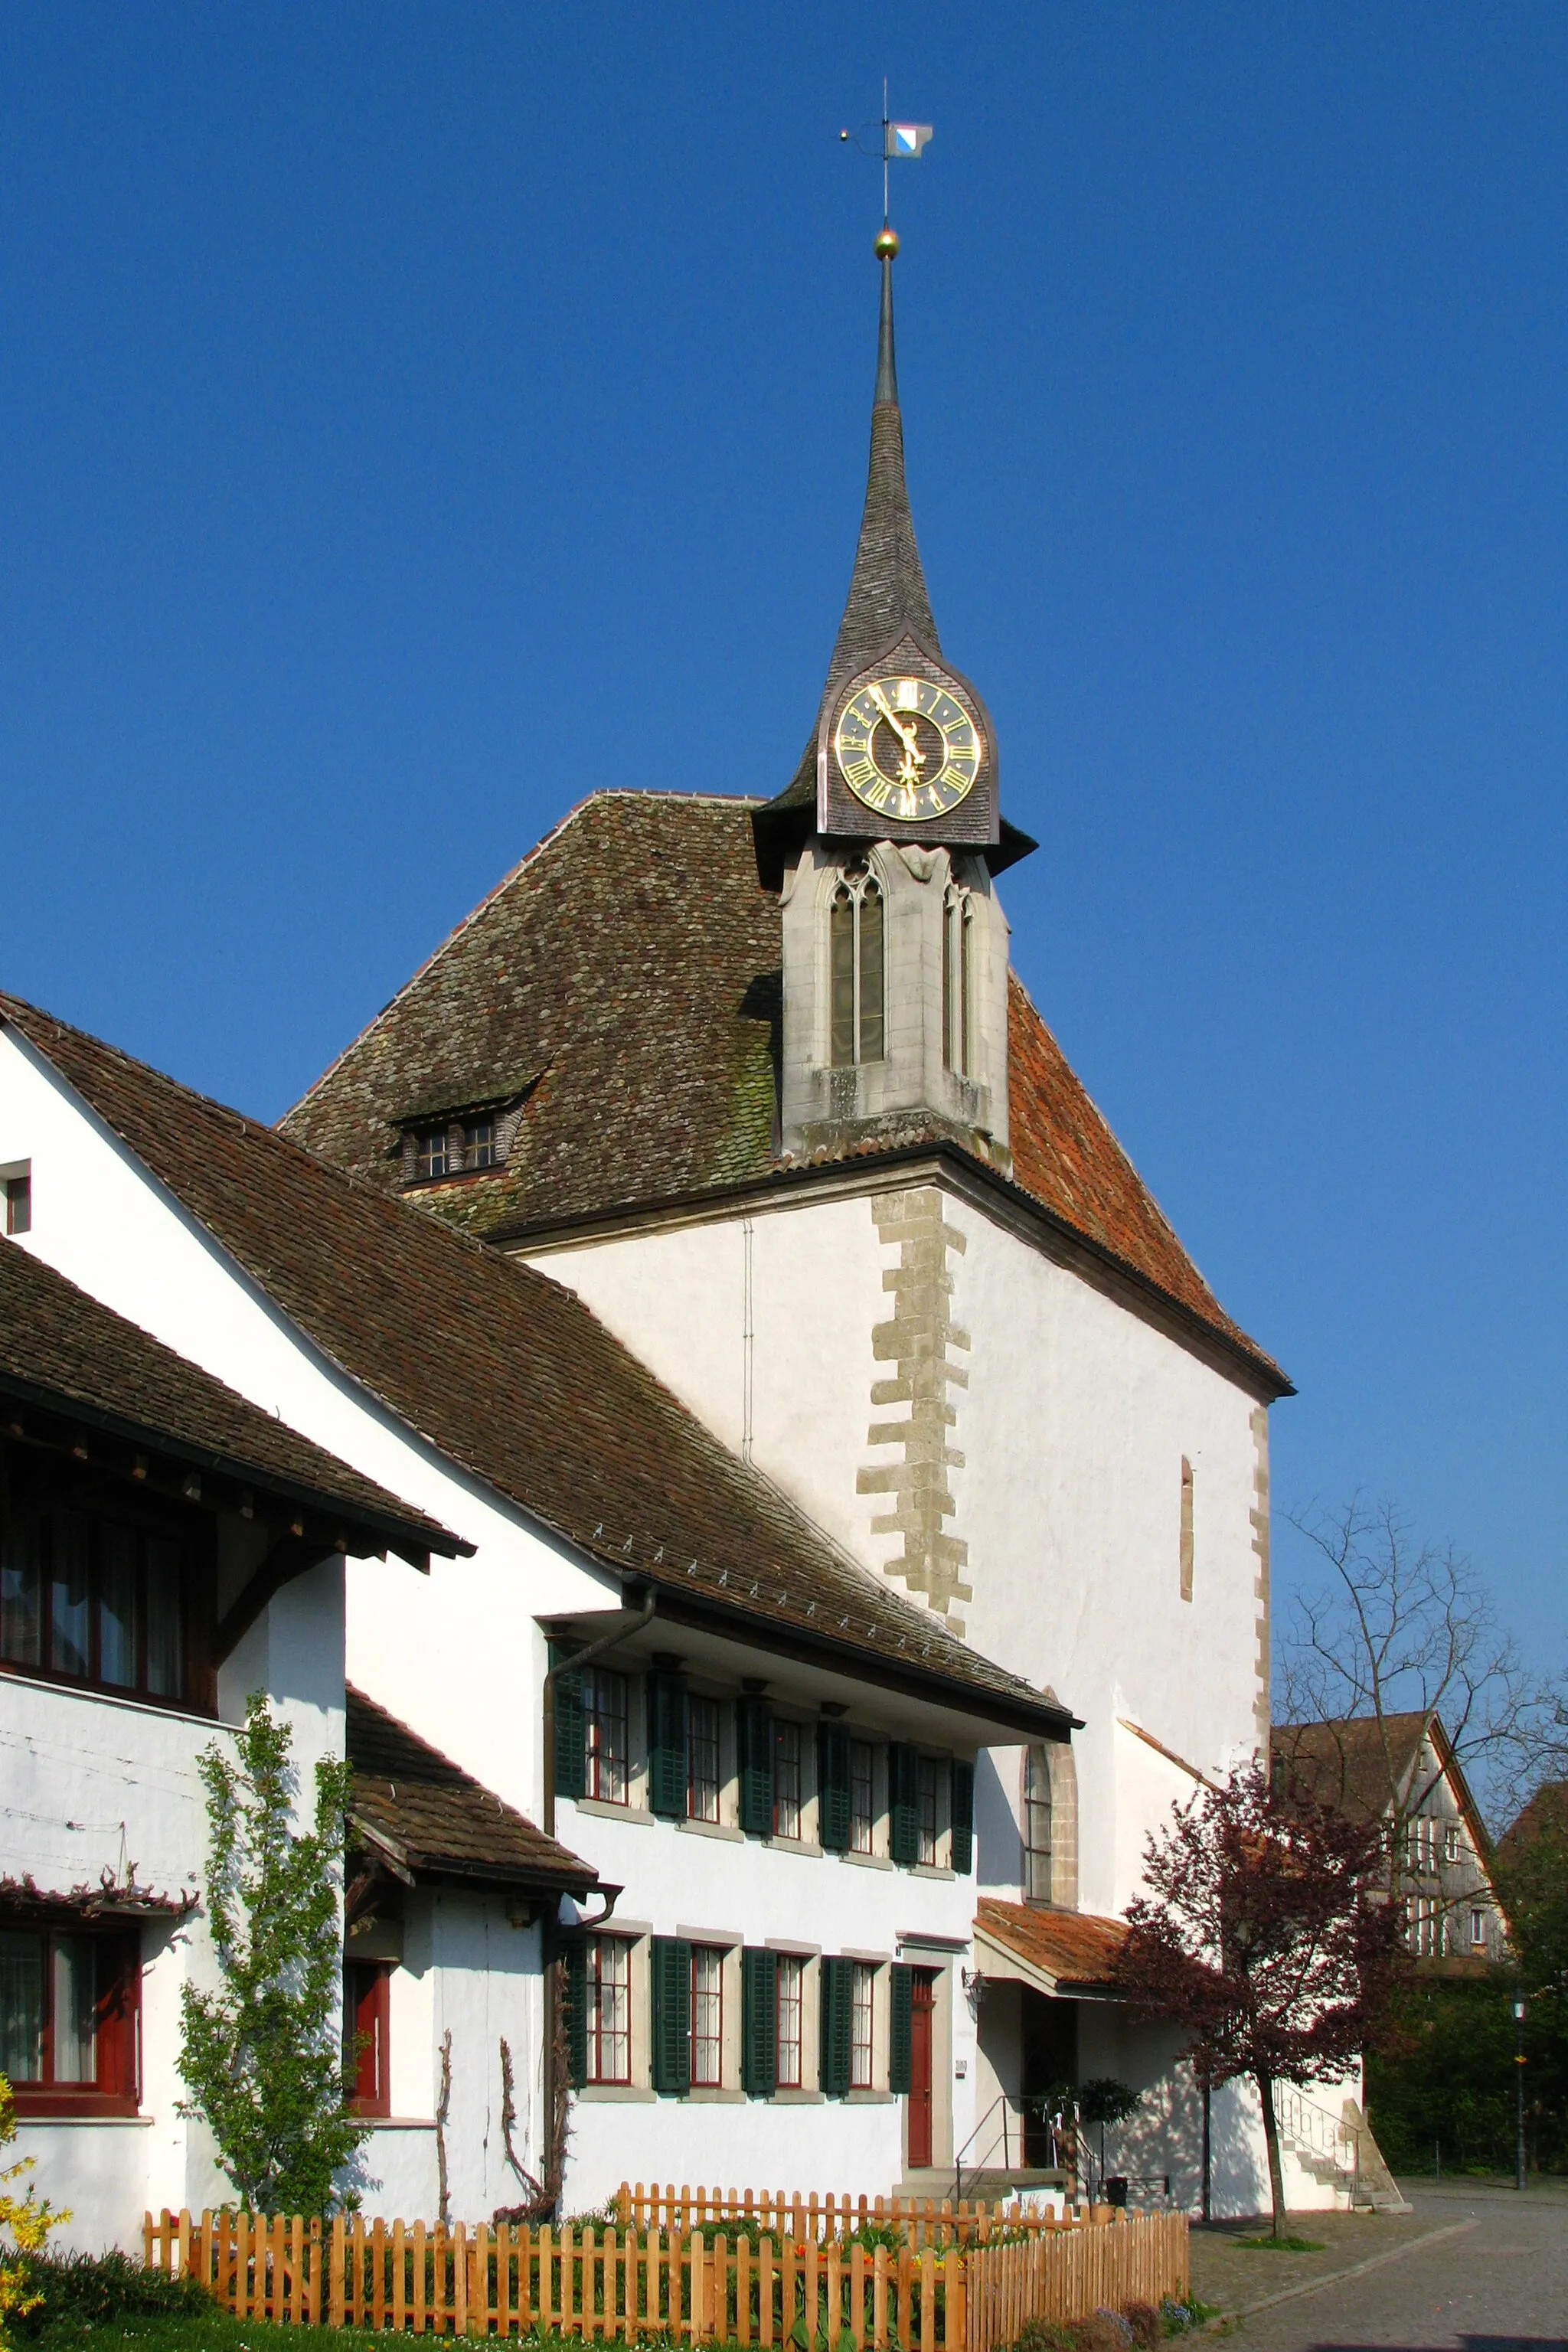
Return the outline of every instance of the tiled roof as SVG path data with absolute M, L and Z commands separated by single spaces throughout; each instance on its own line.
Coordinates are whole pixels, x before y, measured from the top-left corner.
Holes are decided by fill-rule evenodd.
M 347 1176 L 279 1132 L 250 1121 L 37 1010 L 0 995 L 0 1019 L 14 1023 L 318 1348 L 436 1447 L 616 1573 L 650 1581 L 756 1638 L 837 1654 L 840 1664 L 1016 1727 L 1065 1737 L 1066 1713 L 957 1639 L 931 1615 L 848 1559 L 767 1482 L 736 1460 L 566 1288 L 385 1192 Z
M 1124 1921 L 1085 1913 L 1041 1909 L 984 1897 L 977 1906 L 976 1928 L 1054 1981 L 1063 1992 L 1116 1990 L 1119 1959 L 1129 1930 Z
M 409 1872 L 506 1885 L 534 1883 L 582 1895 L 596 1884 L 598 1872 L 429 1745 L 368 1696 L 351 1686 L 346 1691 L 346 1754 L 353 1773 L 350 1820 Z
M 389 1189 L 402 1184 L 402 1122 L 424 1103 L 470 1101 L 502 1092 L 521 1071 L 542 1071 L 504 1168 L 421 1188 L 415 1198 L 480 1236 L 562 1223 L 595 1212 L 695 1195 L 784 1172 L 775 1152 L 773 1068 L 783 1007 L 780 904 L 759 886 L 745 801 L 614 792 L 587 799 L 478 908 L 283 1120 L 284 1130 L 349 1170 Z M 1016 979 L 1009 998 L 1011 1137 L 1016 1186 L 1062 1224 L 1239 1351 L 1274 1393 L 1289 1389 L 1283 1375 L 1219 1307 Z M 900 1143 L 927 1133 L 916 1118 Z M 945 1130 L 928 1139 L 959 1150 Z
M 1359 1821 L 1379 1818 L 1389 1810 L 1396 1791 L 1402 1795 L 1415 1768 L 1431 1718 L 1420 1710 L 1384 1715 L 1381 1727 L 1375 1717 L 1273 1726 L 1270 1737 L 1273 1770 L 1285 1793 L 1297 1793 L 1311 1801 L 1342 1810 Z
M 51 1401 L 111 1424 L 121 1434 L 142 1437 L 194 1465 L 218 1470 L 301 1502 L 351 1517 L 363 1542 L 367 1529 L 378 1538 L 368 1549 L 391 1542 L 422 1559 L 431 1549 L 450 1555 L 463 1547 L 444 1528 L 254 1405 L 201 1369 L 87 1294 L 18 1243 L 0 1243 L 0 1391 Z

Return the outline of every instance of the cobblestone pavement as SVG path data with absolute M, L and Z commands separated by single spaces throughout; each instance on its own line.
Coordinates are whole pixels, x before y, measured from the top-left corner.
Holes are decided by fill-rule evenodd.
M 1345 2277 L 1237 2322 L 1234 2340 L 1247 2352 L 1358 2352 L 1358 2347 L 1406 2347 L 1408 2352 L 1568 2352 L 1568 2186 L 1532 2187 L 1523 2197 L 1489 2183 L 1402 2184 L 1415 2210 L 1410 2220 L 1302 2218 L 1302 2233 L 1327 2239 L 1333 2229 L 1336 2260 L 1258 2253 L 1253 2263 L 1268 2266 L 1272 2283 L 1257 2286 L 1257 2298 L 1299 2282 L 1281 2273 L 1293 2260 L 1329 2268 L 1393 2253 L 1359 2276 Z M 1243 2259 L 1242 2249 L 1225 2249 L 1232 2266 Z M 1233 2290 L 1223 2300 L 1233 2312 L 1241 2301 Z M 1194 2260 L 1194 2284 L 1203 2262 Z

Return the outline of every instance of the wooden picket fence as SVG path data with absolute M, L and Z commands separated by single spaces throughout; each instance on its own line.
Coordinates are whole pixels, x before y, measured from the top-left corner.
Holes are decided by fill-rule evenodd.
M 1114 2224 L 1068 2230 L 971 2248 L 965 2259 L 966 2352 L 993 2352 L 1014 2342 L 1027 2319 L 1072 2320 L 1105 2307 L 1120 2311 L 1137 2302 L 1158 2307 L 1166 2298 L 1184 2302 L 1190 2291 L 1188 2221 L 1183 2212 L 1135 2213 Z
M 1186 2219 L 1169 2213 L 1073 2224 L 942 2250 L 821 2237 L 664 2227 L 434 2226 L 342 2216 L 330 2222 L 228 2212 L 164 2212 L 143 2225 L 146 2264 L 201 2280 L 219 2304 L 241 2319 L 470 2336 L 550 2332 L 589 2338 L 718 2341 L 801 2352 L 989 2352 L 1014 2340 L 1026 2316 L 1068 2317 L 1187 2291 Z
M 725 2224 L 753 2238 L 766 2232 L 780 2241 L 823 2242 L 875 2226 L 895 2229 L 918 2250 L 929 2245 L 940 2250 L 986 2241 L 1002 2232 L 1033 2234 L 1111 2218 L 1112 2208 L 1081 2206 L 1054 2217 L 1033 2205 L 908 2197 L 774 2191 L 623 2182 L 614 2201 L 619 2227 L 707 2233 Z

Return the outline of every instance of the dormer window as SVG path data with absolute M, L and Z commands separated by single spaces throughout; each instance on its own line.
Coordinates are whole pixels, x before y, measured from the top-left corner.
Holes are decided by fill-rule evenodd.
M 452 1171 L 451 1131 L 443 1126 L 420 1130 L 416 1137 L 416 1163 L 417 1175 L 423 1179 L 446 1177 Z
M 514 1084 L 508 1091 L 454 1105 L 449 1108 L 408 1114 L 401 1122 L 404 1181 L 411 1184 L 442 1180 L 499 1169 L 506 1164 L 528 1101 L 539 1081 L 537 1075 Z
M 885 1054 L 885 930 L 883 893 L 876 878 L 863 864 L 847 869 L 834 889 L 829 910 L 830 1013 L 830 1062 L 836 1068 L 882 1061 Z

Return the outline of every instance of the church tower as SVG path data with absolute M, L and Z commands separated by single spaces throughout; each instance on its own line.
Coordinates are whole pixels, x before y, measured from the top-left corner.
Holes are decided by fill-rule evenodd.
M 1008 929 L 994 888 L 994 876 L 1037 845 L 1000 817 L 996 747 L 988 711 L 974 686 L 943 659 L 914 535 L 906 485 L 894 349 L 892 268 L 899 239 L 886 225 L 875 242 L 882 278 L 867 497 L 850 586 L 811 740 L 793 782 L 752 818 L 760 875 L 783 907 L 782 1148 L 791 1155 L 943 1132 L 1005 1171 L 1010 1171 L 1007 1042 Z

